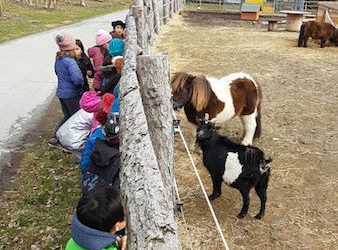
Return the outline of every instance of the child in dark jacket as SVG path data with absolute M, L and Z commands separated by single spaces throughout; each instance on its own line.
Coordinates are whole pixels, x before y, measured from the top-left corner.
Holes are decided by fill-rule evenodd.
M 127 225 L 124 220 L 124 214 L 119 192 L 111 187 L 105 187 L 100 189 L 96 189 L 87 193 L 83 194 L 78 204 L 76 212 L 73 216 L 72 220 L 71 237 L 66 246 L 66 250 L 82 250 L 86 249 L 105 250 L 122 250 L 126 249 L 126 244 L 127 236 L 120 237 L 116 234 Z
M 89 91 L 90 89 L 88 83 L 88 81 L 87 76 L 91 78 L 93 78 L 95 72 L 92 64 L 89 58 L 85 53 L 84 47 L 81 41 L 82 40 L 76 39 L 75 51 L 76 57 L 77 62 L 80 69 L 82 73 L 84 81 L 83 87 L 83 91 Z
M 75 113 L 80 109 L 79 103 L 80 97 L 84 89 L 82 89 L 84 80 L 82 74 L 78 65 L 75 59 L 75 51 L 74 53 L 75 45 L 75 39 L 71 34 L 65 33 L 56 36 L 56 41 L 59 47 L 60 51 L 57 52 L 55 64 L 55 72 L 57 76 L 58 80 L 56 94 L 60 101 L 64 115 L 63 119 L 59 123 L 55 131 L 54 136 L 49 143 L 54 146 L 58 145 L 58 141 L 55 135 L 57 130 L 66 121 Z
M 96 138 L 94 147 L 91 151 L 90 156 L 90 160 L 84 171 L 82 185 L 82 189 L 83 193 L 87 192 L 95 188 L 101 188 L 105 186 L 111 186 L 118 190 L 120 189 L 120 181 L 119 177 L 120 165 L 119 138 L 119 128 L 118 115 L 111 113 L 107 113 L 107 120 L 103 128 L 104 139 L 102 140 L 100 137 Z

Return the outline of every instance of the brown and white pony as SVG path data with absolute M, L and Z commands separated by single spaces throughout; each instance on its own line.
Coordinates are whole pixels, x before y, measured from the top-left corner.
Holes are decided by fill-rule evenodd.
M 298 42 L 298 47 L 307 47 L 307 42 L 310 37 L 313 39 L 320 39 L 320 47 L 322 48 L 324 47 L 327 40 L 328 40 L 336 45 L 338 45 L 338 31 L 332 24 L 328 23 L 323 23 L 316 21 L 310 21 L 303 23 L 301 27 Z
M 226 121 L 236 116 L 240 116 L 244 129 L 244 137 L 241 144 L 248 145 L 252 145 L 253 138 L 259 138 L 261 133 L 261 120 L 260 107 L 262 95 L 260 86 L 250 75 L 243 73 L 234 73 L 220 79 L 203 75 L 197 76 L 182 72 L 179 72 L 174 74 L 171 80 L 172 93 L 174 102 L 180 107 L 184 106 L 184 110 L 188 120 L 196 125 L 198 119 L 205 118 L 207 113 L 212 122 L 221 123 Z

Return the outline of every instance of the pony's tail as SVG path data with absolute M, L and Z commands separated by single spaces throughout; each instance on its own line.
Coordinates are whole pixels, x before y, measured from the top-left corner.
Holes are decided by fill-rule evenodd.
M 298 41 L 298 47 L 302 47 L 304 40 L 305 24 L 302 24 L 300 30 Z
M 262 129 L 261 124 L 261 105 L 262 97 L 262 93 L 260 85 L 257 86 L 258 96 L 257 112 L 256 119 L 256 128 L 254 136 L 254 138 L 260 138 Z

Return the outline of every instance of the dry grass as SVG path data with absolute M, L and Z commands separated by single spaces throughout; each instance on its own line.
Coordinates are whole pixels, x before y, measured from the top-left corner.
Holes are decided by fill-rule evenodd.
M 338 205 L 337 164 L 338 145 L 337 136 L 337 108 L 338 50 L 334 46 L 320 49 L 317 43 L 310 41 L 308 49 L 296 47 L 298 33 L 282 32 L 267 32 L 267 27 L 249 22 L 233 21 L 205 14 L 177 16 L 163 32 L 157 43 L 157 50 L 168 52 L 170 56 L 171 72 L 184 71 L 196 74 L 207 74 L 220 77 L 233 72 L 244 71 L 254 76 L 262 85 L 264 98 L 263 107 L 263 137 L 254 143 L 274 158 L 268 196 L 266 215 L 260 222 L 252 218 L 259 209 L 259 202 L 253 190 L 248 216 L 242 220 L 235 218 L 241 207 L 241 198 L 239 192 L 224 185 L 222 197 L 212 203 L 231 249 L 337 249 L 338 239 L 337 209 Z M 175 152 L 176 172 L 179 189 L 183 202 L 194 249 L 222 249 L 221 242 L 183 146 L 178 136 L 175 140 Z M 211 180 L 201 161 L 200 150 L 194 147 L 194 127 L 186 121 L 182 110 L 179 115 L 184 133 L 192 151 L 208 193 L 212 191 Z M 242 128 L 238 119 L 233 119 L 224 126 L 223 133 L 235 139 L 239 138 Z M 180 229 L 184 248 L 188 249 L 187 241 L 181 219 L 179 218 Z

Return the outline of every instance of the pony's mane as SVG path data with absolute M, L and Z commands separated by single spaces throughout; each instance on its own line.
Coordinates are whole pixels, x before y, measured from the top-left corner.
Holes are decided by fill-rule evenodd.
M 192 84 L 192 93 L 191 102 L 192 104 L 195 108 L 197 112 L 199 112 L 206 108 L 208 104 L 210 99 L 211 89 L 210 83 L 207 80 L 205 76 L 197 76 L 193 79 Z
M 172 92 L 177 92 L 181 91 L 186 83 L 191 83 L 191 82 L 194 77 L 191 75 L 184 72 L 176 72 L 171 79 L 171 82 Z
M 207 107 L 210 97 L 211 91 L 211 87 L 205 76 L 194 76 L 190 74 L 183 72 L 178 72 L 173 75 L 171 81 L 172 93 L 178 93 L 184 88 L 191 90 L 191 103 L 198 113 Z

